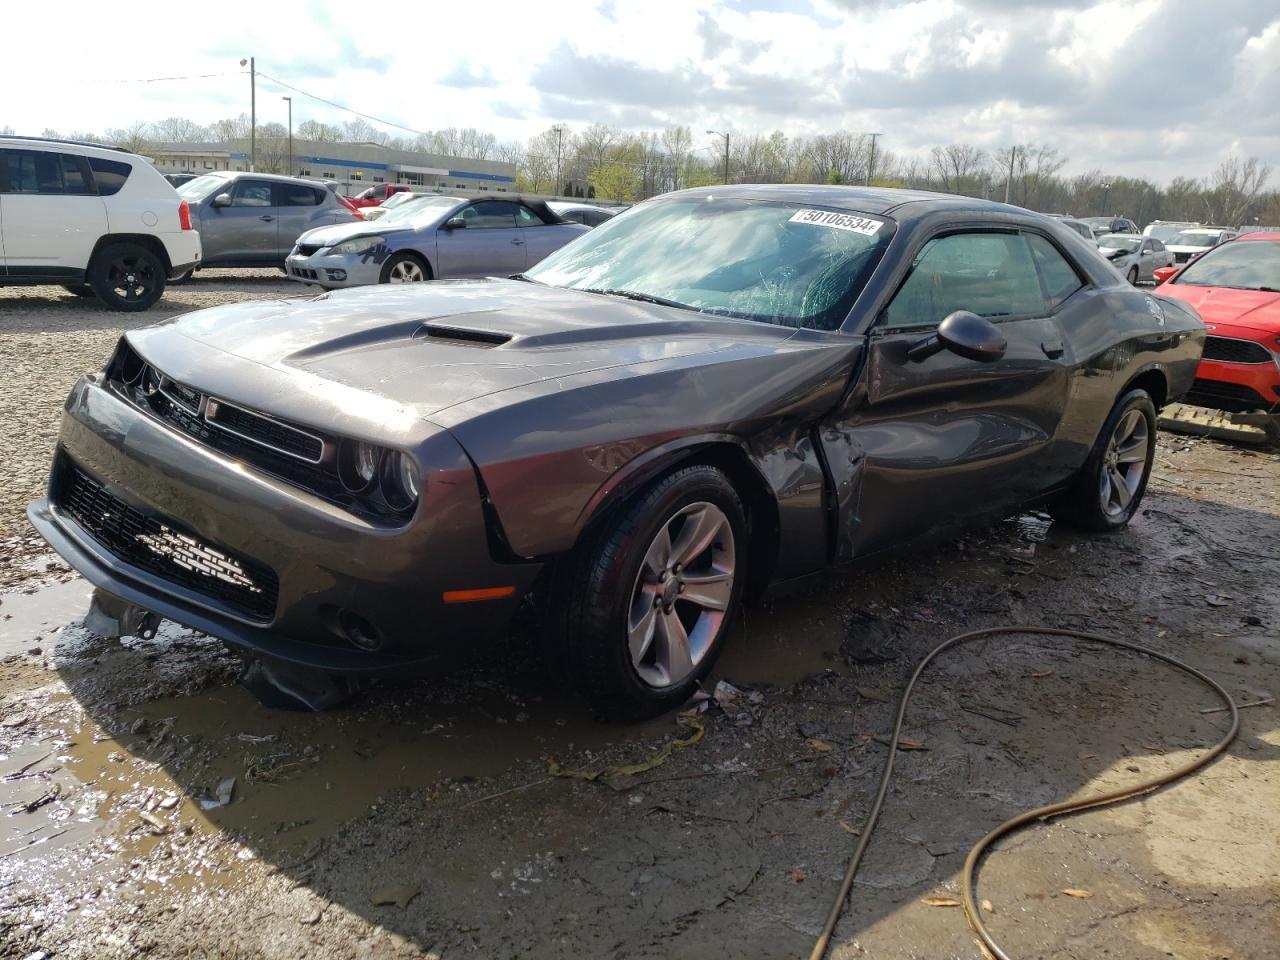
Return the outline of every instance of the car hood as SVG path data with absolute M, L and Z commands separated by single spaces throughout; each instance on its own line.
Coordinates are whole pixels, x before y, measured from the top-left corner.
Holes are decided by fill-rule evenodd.
M 359 220 L 320 227 L 307 231 L 299 237 L 297 243 L 328 247 L 349 239 L 366 235 L 385 236 L 391 234 L 412 231 L 414 227 L 380 224 L 378 220 L 369 221 Z
M 1201 253 L 1213 248 L 1212 245 L 1206 246 L 1176 245 L 1172 245 L 1166 244 L 1166 249 L 1171 252 L 1176 253 Z
M 1174 298 L 1193 306 L 1207 324 L 1221 323 L 1242 326 L 1273 334 L 1280 333 L 1280 294 L 1272 292 L 1173 283 L 1161 285 L 1158 290 L 1161 295 Z
M 377 416 L 427 418 L 450 407 L 540 381 L 553 381 L 566 390 L 574 377 L 637 366 L 697 362 L 688 358 L 721 354 L 732 358 L 776 352 L 800 332 L 767 324 L 703 316 L 689 311 L 519 281 L 485 280 L 360 287 L 310 298 L 236 304 L 198 311 L 127 335 L 140 354 L 169 376 L 216 395 L 306 423 L 358 407 Z

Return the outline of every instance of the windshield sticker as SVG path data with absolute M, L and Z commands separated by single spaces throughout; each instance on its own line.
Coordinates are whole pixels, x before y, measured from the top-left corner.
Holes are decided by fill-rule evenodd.
M 860 216 L 817 209 L 801 209 L 790 218 L 790 222 L 819 225 L 873 237 L 883 225 L 883 221 Z

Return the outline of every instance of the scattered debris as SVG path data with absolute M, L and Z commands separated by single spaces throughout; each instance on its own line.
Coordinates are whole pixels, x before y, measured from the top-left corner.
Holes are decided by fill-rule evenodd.
M 994 913 L 994 907 L 991 900 L 987 899 L 983 899 L 981 902 L 981 907 L 984 912 L 990 913 Z
M 806 873 L 801 867 L 797 866 L 792 868 L 789 875 L 792 882 L 797 884 L 803 882 L 806 878 Z
M 824 741 L 815 737 L 812 737 L 806 740 L 806 744 L 812 749 L 821 753 L 828 753 L 832 751 L 832 746 Z
M 1275 702 L 1276 697 L 1270 697 L 1246 703 L 1236 703 L 1236 710 L 1269 704 Z M 1209 714 L 1228 711 L 1230 708 L 1223 706 L 1201 709 L 1200 714 Z
M 561 767 L 557 759 L 551 755 L 546 755 L 549 776 L 562 777 L 592 781 L 605 777 L 628 776 L 648 771 L 666 762 L 675 750 L 691 747 L 701 741 L 705 733 L 705 727 L 698 719 L 690 717 L 684 721 L 695 731 L 688 737 L 668 740 L 648 759 L 637 764 L 603 768 L 596 770 L 567 770 Z
M 382 887 L 373 893 L 370 902 L 372 906 L 397 906 L 403 909 L 421 892 L 418 887 L 402 884 L 390 884 Z
M 199 803 L 202 810 L 209 810 L 218 808 L 228 804 L 232 801 L 236 780 L 235 776 L 220 781 L 213 798 L 207 797 L 199 798 Z
M 139 816 L 150 828 L 149 832 L 153 835 L 160 836 L 170 833 L 172 829 L 170 825 L 154 815 L 146 811 L 140 811 Z
M 1083 899 L 1091 898 L 1094 894 L 1087 890 L 1076 888 L 1063 888 L 1061 892 L 1066 895 L 1071 897 Z
M 945 896 L 930 896 L 922 898 L 921 902 L 932 907 L 957 907 L 961 906 L 961 902 L 957 899 Z

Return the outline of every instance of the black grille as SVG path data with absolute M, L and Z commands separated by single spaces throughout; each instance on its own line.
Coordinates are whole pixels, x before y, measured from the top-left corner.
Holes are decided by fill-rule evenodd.
M 1203 354 L 1204 359 L 1248 364 L 1267 363 L 1272 361 L 1272 354 L 1261 344 L 1251 341 L 1209 335 L 1206 339 Z
M 321 245 L 305 244 L 299 244 L 297 248 L 297 253 L 302 256 L 309 256 L 313 255 L 323 248 Z
M 320 462 L 323 451 L 323 443 L 321 439 L 269 418 L 264 417 L 222 401 L 210 399 L 206 416 L 210 422 L 263 445 L 289 453 L 312 462 Z
M 56 498 L 57 505 L 109 552 L 136 567 L 205 596 L 251 618 L 267 622 L 274 613 L 278 595 L 278 581 L 274 572 L 263 564 L 202 542 L 199 538 L 168 518 L 143 512 L 125 503 L 69 459 L 63 456 Z
M 290 270 L 293 275 L 303 279 L 318 280 L 317 271 L 313 269 L 291 266 Z
M 1193 255 L 1191 252 L 1174 252 L 1175 263 L 1186 263 Z
M 1274 401 L 1265 399 L 1261 394 L 1246 386 L 1228 382 L 1196 378 L 1184 400 L 1189 404 L 1214 408 L 1232 412 L 1242 412 L 1261 409 L 1266 410 L 1273 406 Z

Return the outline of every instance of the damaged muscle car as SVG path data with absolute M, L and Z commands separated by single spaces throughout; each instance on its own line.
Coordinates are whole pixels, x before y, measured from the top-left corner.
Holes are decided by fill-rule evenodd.
M 1156 410 L 1190 387 L 1206 334 L 1192 307 L 1129 287 L 1086 241 L 1050 219 L 996 203 L 907 191 L 848 187 L 736 186 L 681 191 L 639 205 L 583 235 L 519 277 L 343 290 L 305 299 L 215 307 L 125 335 L 105 369 L 78 382 L 68 399 L 47 494 L 28 513 L 58 553 L 98 587 L 97 610 L 122 631 L 165 617 L 221 638 L 253 660 L 336 675 L 428 668 L 503 632 L 518 607 L 530 601 L 541 611 L 554 664 L 603 713 L 629 718 L 681 705 L 712 665 L 739 606 L 840 563 L 1038 502 L 1060 519 L 1100 532 L 1125 526 L 1141 501 L 1154 454 Z

